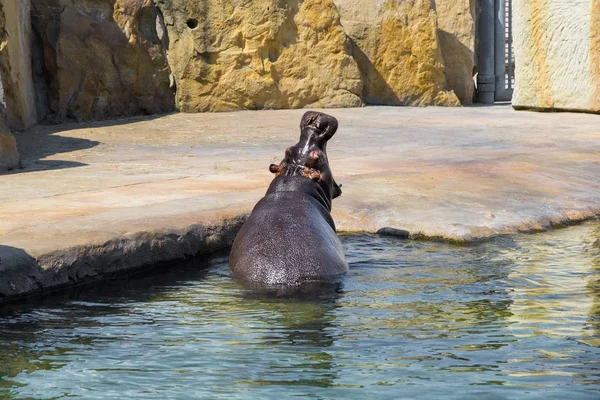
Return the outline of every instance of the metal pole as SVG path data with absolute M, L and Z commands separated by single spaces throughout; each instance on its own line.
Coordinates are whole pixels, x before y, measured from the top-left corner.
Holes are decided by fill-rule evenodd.
M 514 88 L 514 68 L 513 57 L 514 59 L 513 50 L 513 40 L 512 23 L 513 25 L 512 18 L 512 0 L 508 0 L 508 41 L 507 45 L 508 49 L 508 84 L 510 91 L 510 95 L 512 99 L 512 95 Z
M 494 46 L 495 38 L 495 12 L 495 0 L 480 0 L 480 13 L 478 25 L 479 40 L 478 41 L 478 100 L 483 103 L 490 104 L 494 104 L 495 78 L 495 59 L 494 54 L 495 50 Z
M 506 48 L 506 34 L 505 30 L 506 28 L 505 7 L 504 0 L 495 0 L 495 11 L 495 46 L 494 50 L 495 58 L 494 62 L 495 64 L 495 83 L 496 87 L 495 94 L 495 99 L 501 100 L 505 100 L 504 96 L 506 75 L 506 56 L 505 52 Z

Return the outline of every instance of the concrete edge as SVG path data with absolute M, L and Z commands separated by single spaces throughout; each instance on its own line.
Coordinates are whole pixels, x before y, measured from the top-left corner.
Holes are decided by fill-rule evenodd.
M 214 252 L 231 246 L 247 215 L 233 217 L 213 224 L 195 224 L 179 230 L 169 230 L 153 232 L 140 232 L 110 240 L 105 243 L 72 247 L 43 254 L 35 258 L 22 249 L 0 245 L 0 304 L 21 297 L 57 290 L 78 284 L 105 279 L 129 271 L 150 267 L 157 264 L 174 262 Z
M 411 232 L 406 230 L 386 227 L 380 229 L 375 233 L 382 236 L 394 237 L 400 239 L 446 243 L 446 244 L 460 246 L 467 246 L 490 242 L 500 237 L 510 236 L 518 234 L 530 234 L 541 233 L 570 227 L 578 225 L 591 221 L 600 219 L 600 210 L 572 217 L 556 218 L 550 218 L 543 220 L 539 220 L 529 223 L 527 228 L 523 227 L 507 227 L 506 232 L 499 232 L 478 236 L 456 237 L 450 237 L 442 235 L 432 235 L 421 232 Z M 358 232 L 344 232 L 347 233 L 360 233 Z
M 179 230 L 140 232 L 110 240 L 104 243 L 78 246 L 46 253 L 34 258 L 23 249 L 0 245 L 0 305 L 25 297 L 59 290 L 72 286 L 110 278 L 124 273 L 183 260 L 212 253 L 228 248 L 232 245 L 236 235 L 249 215 L 245 214 L 210 224 L 195 224 Z M 515 229 L 509 232 L 479 237 L 470 237 L 461 239 L 413 232 L 391 227 L 383 227 L 376 232 L 339 231 L 338 234 L 376 234 L 400 239 L 439 242 L 461 246 L 474 245 L 490 241 L 498 237 L 516 234 L 530 234 L 564 228 L 600 218 L 600 211 L 576 217 L 544 221 L 531 229 Z
M 585 109 L 562 107 L 550 107 L 532 106 L 524 105 L 512 104 L 513 109 L 517 111 L 524 111 L 544 113 L 576 113 L 585 114 L 600 115 L 600 110 Z

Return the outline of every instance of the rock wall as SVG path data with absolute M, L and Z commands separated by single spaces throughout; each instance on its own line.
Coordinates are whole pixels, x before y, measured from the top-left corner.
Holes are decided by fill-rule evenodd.
M 329 107 L 351 107 L 365 104 L 414 105 L 457 105 L 470 103 L 473 89 L 472 84 L 474 36 L 474 0 L 117 0 L 36 0 L 30 4 L 30 0 L 0 0 L 11 16 L 6 36 L 19 38 L 0 48 L 0 73 L 5 90 L 10 127 L 26 128 L 37 121 L 55 123 L 167 112 L 176 108 L 188 112 L 273 108 Z
M 228 1 L 216 0 L 197 1 L 177 0 L 155 0 L 164 15 L 171 42 L 168 52 L 170 64 L 177 84 L 177 105 L 183 111 L 215 111 L 268 108 L 331 107 L 348 107 L 361 105 L 362 84 L 358 67 L 350 53 L 350 45 L 340 24 L 339 16 L 332 0 L 232 0 Z
M 165 48 L 168 41 L 161 17 L 151 0 L 34 0 L 31 18 L 35 33 L 34 57 L 37 104 L 40 120 L 50 122 L 59 122 L 70 120 L 104 119 L 131 115 L 167 112 L 174 109 L 174 90 L 170 84 L 170 72 L 166 58 Z
M 448 90 L 442 53 L 437 31 L 437 16 L 434 8 L 435 4 L 430 0 L 335 0 L 341 15 L 341 22 L 353 43 L 353 54 L 359 65 L 363 79 L 363 99 L 371 104 L 406 105 L 420 106 L 427 105 L 461 105 L 454 92 Z
M 30 0 L 1 0 L 2 9 L 0 23 L 1 27 L 0 32 L 0 73 L 6 106 L 8 111 L 7 120 L 9 127 L 19 130 L 26 129 L 34 125 L 37 121 L 35 106 L 35 93 L 33 85 L 31 67 L 31 45 L 30 36 L 31 32 L 30 15 Z
M 10 66 L 7 52 L 7 48 L 9 39 L 6 27 L 6 18 L 3 3 L 0 1 L 0 173 L 15 168 L 19 165 L 19 156 L 17 150 L 16 142 L 14 137 L 6 124 L 6 109 L 8 97 L 6 96 L 4 87 L 6 86 L 11 90 L 13 90 L 12 82 L 7 78 L 10 77 Z M 10 100 L 14 106 L 14 99 L 12 96 Z
M 600 0 L 513 0 L 513 21 L 515 61 L 515 89 L 513 97 L 513 106 L 518 109 L 556 109 L 600 112 Z

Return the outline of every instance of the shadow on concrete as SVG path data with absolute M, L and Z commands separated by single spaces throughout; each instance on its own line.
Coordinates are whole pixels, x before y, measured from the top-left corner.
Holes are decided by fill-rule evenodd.
M 90 120 L 77 122 L 72 122 L 72 121 L 59 124 L 50 123 L 36 126 L 26 133 L 24 134 L 41 134 L 39 133 L 53 134 L 81 129 L 90 129 L 125 125 L 140 122 L 150 121 L 179 113 L 177 110 L 172 112 L 162 113 L 147 115 L 141 115 L 117 117 L 109 119 Z
M 97 146 L 100 142 L 93 140 L 56 135 L 60 130 L 53 132 L 47 129 L 43 132 L 39 132 L 34 127 L 34 130 L 26 133 L 16 134 L 17 144 L 21 160 L 21 168 L 10 171 L 6 175 L 18 174 L 37 171 L 62 169 L 85 166 L 86 164 L 81 162 L 62 160 L 44 160 L 44 158 L 57 154 L 70 152 L 87 149 Z
M 138 116 L 102 121 L 92 121 L 80 123 L 70 123 L 58 125 L 39 125 L 27 132 L 15 133 L 18 148 L 21 159 L 21 168 L 10 171 L 6 174 L 16 174 L 39 171 L 79 167 L 89 165 L 81 162 L 64 160 L 44 160 L 44 158 L 57 154 L 89 149 L 101 144 L 93 139 L 69 137 L 65 133 L 72 130 L 83 129 L 90 129 L 124 125 L 144 121 L 150 121 L 174 113 L 145 116 Z

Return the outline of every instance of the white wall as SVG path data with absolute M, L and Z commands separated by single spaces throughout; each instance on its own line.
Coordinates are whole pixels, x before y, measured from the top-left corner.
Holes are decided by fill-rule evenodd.
M 515 59 L 515 88 L 512 105 L 516 108 L 551 109 L 561 109 L 600 112 L 600 36 L 600 0 L 513 0 L 513 28 Z

